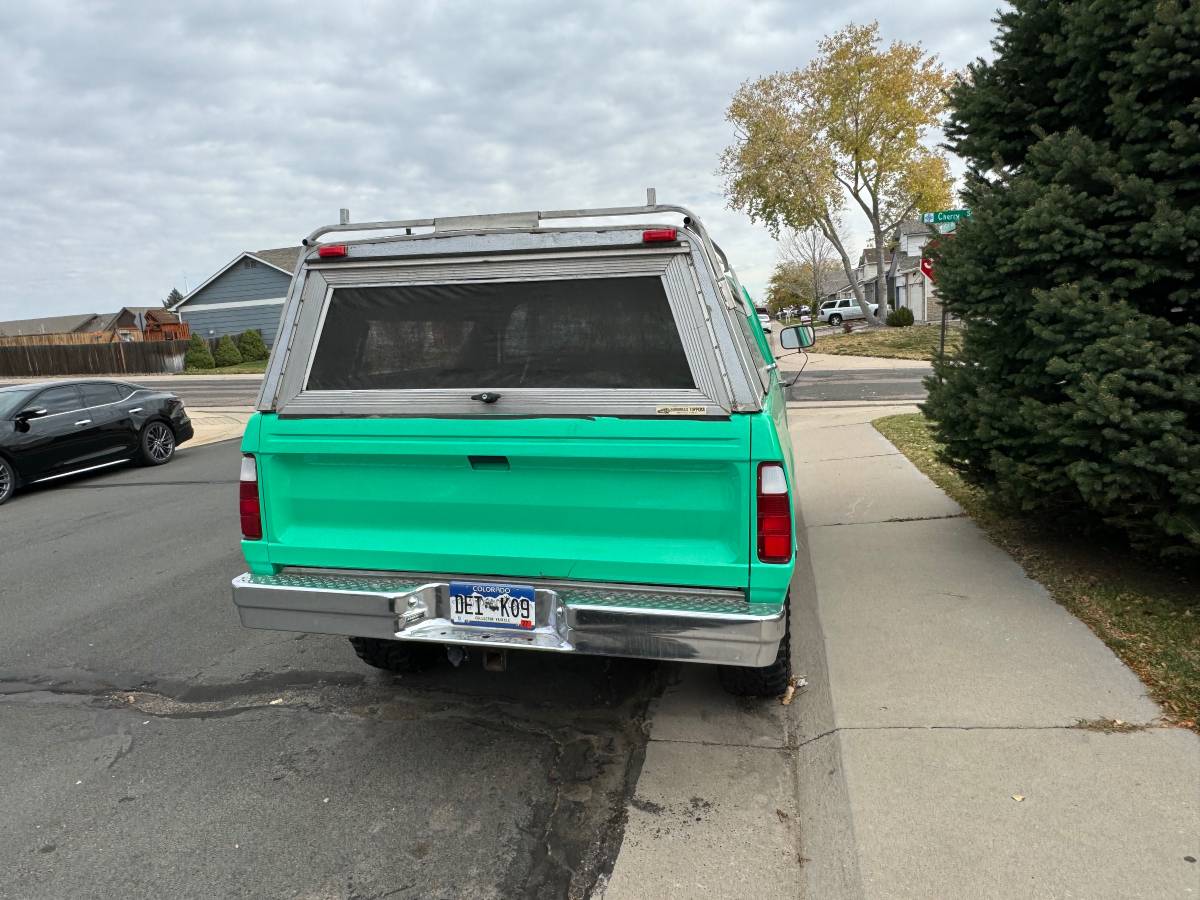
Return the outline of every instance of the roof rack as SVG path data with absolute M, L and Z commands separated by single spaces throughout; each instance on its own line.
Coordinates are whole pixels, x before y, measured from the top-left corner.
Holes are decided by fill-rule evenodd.
M 655 189 L 651 188 L 647 190 L 647 204 L 643 206 L 615 207 L 588 209 L 539 210 L 479 215 L 354 223 L 344 222 L 319 227 L 301 241 L 306 248 L 314 247 L 322 236 L 334 233 L 369 231 L 393 231 L 406 230 L 411 235 L 412 228 L 433 228 L 433 233 L 492 232 L 539 229 L 545 221 L 568 219 L 581 219 L 625 217 L 658 213 L 675 213 L 684 216 L 684 225 L 698 234 L 711 257 L 719 259 L 727 273 L 731 268 L 723 251 L 712 241 L 700 219 L 688 208 L 672 204 L 657 204 Z

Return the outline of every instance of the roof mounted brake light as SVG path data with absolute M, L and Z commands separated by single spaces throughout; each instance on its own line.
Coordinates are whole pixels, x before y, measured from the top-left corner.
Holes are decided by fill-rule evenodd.
M 347 256 L 348 251 L 346 244 L 331 244 L 319 247 L 317 255 L 321 258 L 337 258 Z
M 665 228 L 661 229 L 651 229 L 643 231 L 642 238 L 644 243 L 663 242 L 673 242 L 678 240 L 677 232 L 677 228 Z

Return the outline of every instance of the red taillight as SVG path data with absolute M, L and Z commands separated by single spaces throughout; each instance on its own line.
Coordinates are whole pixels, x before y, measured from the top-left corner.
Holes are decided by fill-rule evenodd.
M 260 503 L 258 489 L 256 459 L 252 456 L 243 456 L 241 466 L 239 486 L 239 508 L 242 537 L 247 540 L 261 540 L 263 535 Z
M 759 560 L 768 563 L 788 563 L 792 556 L 792 534 L 790 506 L 785 473 L 782 465 L 775 463 L 761 463 L 758 469 L 757 488 L 757 547 Z
M 676 228 L 665 228 L 663 229 L 652 229 L 643 231 L 642 239 L 644 243 L 659 242 L 673 242 L 678 240 Z
M 348 251 L 346 245 L 342 244 L 332 244 L 319 247 L 318 252 L 318 256 L 322 258 L 334 258 L 347 256 Z

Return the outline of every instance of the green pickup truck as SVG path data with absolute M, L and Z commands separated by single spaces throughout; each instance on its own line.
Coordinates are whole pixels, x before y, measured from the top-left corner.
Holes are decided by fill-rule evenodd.
M 401 672 L 475 651 L 489 668 L 501 668 L 509 650 L 591 654 L 717 664 L 726 689 L 751 696 L 781 693 L 790 678 L 787 599 L 794 564 L 793 469 L 783 387 L 752 302 L 698 218 L 685 208 L 650 202 L 647 206 L 534 212 L 326 226 L 305 239 L 254 416 L 244 432 L 240 490 L 242 547 L 249 571 L 233 580 L 233 599 L 245 627 L 346 635 L 365 663 Z M 783 347 L 808 346 L 812 329 L 782 329 Z

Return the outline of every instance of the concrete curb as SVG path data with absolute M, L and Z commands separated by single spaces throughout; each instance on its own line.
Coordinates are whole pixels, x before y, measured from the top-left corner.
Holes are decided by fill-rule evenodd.
M 859 864 L 849 792 L 842 764 L 841 743 L 837 738 L 834 709 L 809 540 L 801 503 L 796 504 L 797 551 L 795 572 L 791 587 L 791 631 L 793 672 L 809 683 L 793 704 L 794 713 L 788 724 L 788 743 L 793 748 L 796 802 L 800 820 L 801 878 L 804 897 L 862 898 L 865 894 Z

